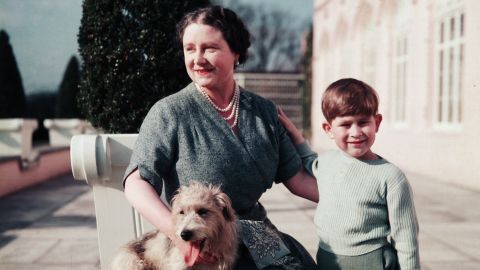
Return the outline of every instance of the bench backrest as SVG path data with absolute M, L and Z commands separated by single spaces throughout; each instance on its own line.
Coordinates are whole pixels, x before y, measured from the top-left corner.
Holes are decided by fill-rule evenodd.
M 154 228 L 152 225 L 142 218 L 131 206 L 126 199 L 123 192 L 123 176 L 130 159 L 135 142 L 138 134 L 101 134 L 99 135 L 75 135 L 71 141 L 71 161 L 73 175 L 76 180 L 86 180 L 92 189 L 94 198 L 97 227 L 101 269 L 106 269 L 112 257 L 120 246 Z

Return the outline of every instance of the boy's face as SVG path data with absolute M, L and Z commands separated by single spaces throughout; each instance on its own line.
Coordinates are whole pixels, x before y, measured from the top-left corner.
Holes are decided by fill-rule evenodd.
M 364 160 L 370 160 L 378 158 L 371 150 L 371 147 L 375 141 L 375 137 L 382 119 L 382 115 L 378 114 L 376 115 L 365 115 L 343 116 L 334 118 L 331 123 L 325 122 L 322 124 L 325 131 L 341 150 L 353 157 Z

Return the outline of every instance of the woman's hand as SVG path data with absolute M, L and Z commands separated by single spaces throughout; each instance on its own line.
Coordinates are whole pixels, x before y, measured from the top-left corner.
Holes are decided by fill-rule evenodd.
M 305 140 L 301 132 L 297 129 L 293 123 L 286 115 L 283 110 L 279 107 L 277 107 L 277 108 L 279 119 L 281 123 L 285 128 L 287 130 L 288 134 L 292 141 L 295 145 L 305 142 Z
M 144 217 L 162 233 L 168 236 L 183 255 L 186 264 L 191 266 L 199 260 L 199 248 L 197 248 L 189 242 L 184 241 L 175 235 L 173 222 L 172 222 L 170 209 L 159 199 L 158 195 L 151 185 L 147 181 L 143 180 L 138 170 L 134 170 L 127 178 L 125 182 L 125 194 L 128 200 L 134 207 Z

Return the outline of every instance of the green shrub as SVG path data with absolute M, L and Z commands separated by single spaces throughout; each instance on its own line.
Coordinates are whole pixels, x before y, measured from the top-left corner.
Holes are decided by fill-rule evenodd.
M 82 118 L 81 114 L 78 108 L 76 99 L 78 94 L 80 76 L 79 71 L 79 64 L 77 58 L 74 56 L 72 56 L 69 61 L 66 69 L 61 83 L 58 90 L 55 111 L 55 118 Z
M 26 99 L 21 77 L 12 48 L 9 42 L 9 37 L 5 30 L 0 30 L 0 118 L 23 118 L 25 114 L 26 104 Z
M 78 38 L 80 52 L 83 62 L 78 103 L 85 116 L 94 126 L 99 127 L 110 133 L 132 133 L 137 132 L 148 110 L 157 100 L 181 89 L 190 81 L 185 69 L 180 49 L 176 44 L 175 33 L 175 25 L 187 11 L 209 4 L 209 0 L 193 0 L 189 1 L 167 0 L 84 0 L 83 5 L 83 13 Z

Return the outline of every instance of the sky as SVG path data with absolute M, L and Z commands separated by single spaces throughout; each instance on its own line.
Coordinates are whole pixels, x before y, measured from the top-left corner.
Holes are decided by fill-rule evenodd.
M 81 16 L 81 0 L 0 0 L 0 29 L 7 30 L 20 71 L 26 93 L 43 90 L 56 91 L 60 83 L 69 59 L 72 55 L 78 55 L 78 47 L 76 38 Z
M 0 0 L 0 28 L 7 31 L 18 64 L 26 94 L 42 91 L 57 91 L 67 64 L 72 55 L 78 56 L 77 34 L 82 12 L 81 8 L 82 0 Z M 310 18 L 313 12 L 313 0 L 262 0 L 260 1 L 268 7 L 284 9 L 301 18 Z M 261 0 L 238 0 L 247 3 L 257 3 Z

